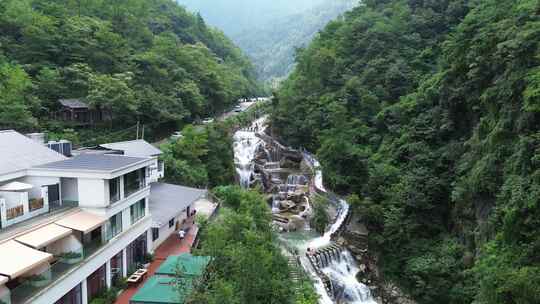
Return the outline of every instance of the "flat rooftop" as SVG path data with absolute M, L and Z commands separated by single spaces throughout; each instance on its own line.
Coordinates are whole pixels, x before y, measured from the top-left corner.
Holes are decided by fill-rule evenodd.
M 39 169 L 59 171 L 75 171 L 112 172 L 118 170 L 144 162 L 149 160 L 145 158 L 131 157 L 120 155 L 83 154 L 61 161 L 53 162 L 32 167 L 35 169 Z
M 100 145 L 100 147 L 106 148 L 112 150 L 116 150 L 123 151 L 124 155 L 128 156 L 137 157 L 149 157 L 161 155 L 162 151 L 152 145 L 144 140 L 140 139 L 141 140 L 136 140 L 120 142 L 110 143 Z
M 7 174 L 23 170 L 28 169 L 34 166 L 66 159 L 66 157 L 27 137 L 13 130 L 0 130 L 0 175 Z
M 161 226 L 168 223 L 169 220 L 177 216 L 189 206 L 206 195 L 207 190 L 203 189 L 199 189 L 164 183 L 152 183 L 151 186 L 149 202 L 150 200 L 150 212 L 152 216 L 154 226 Z

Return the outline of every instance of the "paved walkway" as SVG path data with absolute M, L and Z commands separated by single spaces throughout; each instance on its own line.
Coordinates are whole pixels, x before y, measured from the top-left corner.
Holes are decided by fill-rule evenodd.
M 180 241 L 177 234 L 173 234 L 158 247 L 154 254 L 154 261 L 149 265 L 147 278 L 151 277 L 168 256 L 183 253 L 190 252 L 198 231 L 198 226 L 193 225 L 183 240 Z M 115 303 L 116 304 L 129 304 L 129 301 L 139 288 L 143 286 L 146 280 L 133 287 L 129 288 L 120 294 Z

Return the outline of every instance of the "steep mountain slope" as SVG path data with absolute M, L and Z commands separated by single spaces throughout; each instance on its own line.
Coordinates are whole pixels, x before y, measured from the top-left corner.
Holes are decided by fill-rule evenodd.
M 370 250 L 379 255 L 381 268 L 388 279 L 398 283 L 421 303 L 540 303 L 540 261 L 537 254 L 540 249 L 540 48 L 540 3 L 535 0 L 456 0 L 434 1 L 398 0 L 365 0 L 362 5 L 340 20 L 330 23 L 308 48 L 299 54 L 297 68 L 279 91 L 272 117 L 274 131 L 292 146 L 303 146 L 316 151 L 324 168 L 329 186 L 343 194 L 350 194 L 357 214 L 370 228 Z
M 243 49 L 254 62 L 258 74 L 261 79 L 266 81 L 274 79 L 279 80 L 287 76 L 294 66 L 294 57 L 297 48 L 304 47 L 311 41 L 318 31 L 325 27 L 327 23 L 346 11 L 351 9 L 358 4 L 358 0 L 332 0 L 321 4 L 316 7 L 303 12 L 274 20 L 265 24 L 260 24 L 231 37 L 239 47 Z
M 231 0 L 177 0 L 178 3 L 184 5 L 190 10 L 194 12 L 199 12 L 209 24 L 221 29 L 229 36 L 235 36 L 260 24 L 267 24 L 273 20 L 303 12 L 320 4 L 328 0 Z
M 162 121 L 190 121 L 194 118 L 218 112 L 232 104 L 238 97 L 260 93 L 260 88 L 254 77 L 254 71 L 249 61 L 222 32 L 208 27 L 201 18 L 188 12 L 172 0 L 79 1 L 59 0 L 7 0 L 0 2 L 0 106 L 0 128 L 13 128 L 28 129 L 35 128 L 59 108 L 57 100 L 61 98 L 85 98 L 92 107 L 103 109 L 114 118 L 115 124 L 126 125 L 138 121 L 155 123 Z

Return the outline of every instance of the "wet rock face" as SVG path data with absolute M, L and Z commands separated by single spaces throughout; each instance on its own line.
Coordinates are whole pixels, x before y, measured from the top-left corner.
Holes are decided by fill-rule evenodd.
M 279 164 L 281 168 L 294 169 L 299 170 L 300 168 L 300 163 L 285 157 L 280 160 Z
M 388 304 L 417 304 L 411 299 L 395 285 L 384 281 L 378 268 L 378 260 L 368 250 L 368 231 L 364 226 L 353 219 L 336 241 L 340 245 L 347 248 L 353 255 L 359 266 L 359 271 L 357 274 L 357 280 L 370 288 L 374 299 L 377 303 Z

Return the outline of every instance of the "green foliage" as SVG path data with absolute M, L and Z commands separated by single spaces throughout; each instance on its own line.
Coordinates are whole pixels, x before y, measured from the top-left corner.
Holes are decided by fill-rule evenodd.
M 201 249 L 197 254 L 212 256 L 213 260 L 209 266 L 207 283 L 201 285 L 192 296 L 190 303 L 248 303 L 252 304 L 261 303 L 294 303 L 292 284 L 286 259 L 282 256 L 279 248 L 275 242 L 275 236 L 271 226 L 271 214 L 269 208 L 262 195 L 254 191 L 246 191 L 237 186 L 228 186 L 215 189 L 215 194 L 223 203 L 220 216 L 202 232 L 201 241 Z
M 13 128 L 27 130 L 36 125 L 37 121 L 32 115 L 32 110 L 38 105 L 34 104 L 36 100 L 31 96 L 30 91 L 32 84 L 28 75 L 20 66 L 2 62 L 0 56 L 0 128 Z
M 111 287 L 99 293 L 90 303 L 91 304 L 112 304 L 116 302 L 117 296 L 119 290 L 115 287 Z
M 267 82 L 278 82 L 286 77 L 294 69 L 294 58 L 297 49 L 308 44 L 327 23 L 358 4 L 357 0 L 335 0 L 315 3 L 309 8 L 295 14 L 289 11 L 287 15 L 276 18 L 266 22 L 257 21 L 255 26 L 250 26 L 237 33 L 231 33 L 231 37 L 246 53 L 254 62 L 259 78 Z
M 322 234 L 326 231 L 326 229 L 330 222 L 330 219 L 328 213 L 328 202 L 324 198 L 320 197 L 316 197 L 313 202 L 313 216 L 311 220 L 311 226 L 318 232 Z
M 272 127 L 287 143 L 316 151 L 325 171 L 325 183 L 339 193 L 350 194 L 353 207 L 370 229 L 370 248 L 379 253 L 383 272 L 413 296 L 420 303 L 539 303 L 539 209 L 539 106 L 540 25 L 538 1 L 533 0 L 423 1 L 386 0 L 369 1 L 328 25 L 309 47 L 298 52 L 296 69 L 277 94 L 272 115 Z
M 0 2 L 0 92 L 2 97 L 0 115 L 1 126 L 27 130 L 36 127 L 37 117 L 42 125 L 59 110 L 58 98 L 86 98 L 92 107 L 101 109 L 116 124 L 126 126 L 138 120 L 148 123 L 175 121 L 190 122 L 197 118 L 221 112 L 233 104 L 237 98 L 261 93 L 261 89 L 255 81 L 254 70 L 243 54 L 218 30 L 207 27 L 201 17 L 188 12 L 172 0 L 87 1 L 55 0 L 8 0 Z
M 197 187 L 213 187 L 218 185 L 230 183 L 234 180 L 234 169 L 232 145 L 231 139 L 227 129 L 218 124 L 212 124 L 205 126 L 196 126 L 188 125 L 182 131 L 183 137 L 178 140 L 163 145 L 161 148 L 164 152 L 163 157 L 167 170 L 167 180 L 175 183 Z

